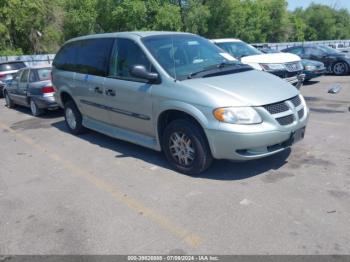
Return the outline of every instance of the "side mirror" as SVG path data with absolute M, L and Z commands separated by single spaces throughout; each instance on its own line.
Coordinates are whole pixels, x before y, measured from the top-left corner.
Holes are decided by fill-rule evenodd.
M 135 77 L 147 80 L 151 82 L 154 82 L 158 80 L 159 79 L 159 75 L 156 73 L 149 72 L 145 67 L 146 66 L 140 65 L 133 65 L 130 70 L 130 74 Z

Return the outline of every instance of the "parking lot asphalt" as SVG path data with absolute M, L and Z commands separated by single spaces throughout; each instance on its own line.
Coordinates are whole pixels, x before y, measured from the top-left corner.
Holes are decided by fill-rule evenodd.
M 42 117 L 31 117 L 29 109 L 18 107 L 12 110 L 5 107 L 4 99 L 0 99 L 0 150 L 1 154 L 0 181 L 0 254 L 327 254 L 350 254 L 350 77 L 323 76 L 304 86 L 301 91 L 310 107 L 310 120 L 304 140 L 280 154 L 264 159 L 241 163 L 232 163 L 228 161 L 216 161 L 210 169 L 198 177 L 190 177 L 171 170 L 162 154 L 91 131 L 79 137 L 69 134 L 60 111 L 52 112 Z M 343 89 L 337 94 L 327 94 L 328 88 L 338 83 Z

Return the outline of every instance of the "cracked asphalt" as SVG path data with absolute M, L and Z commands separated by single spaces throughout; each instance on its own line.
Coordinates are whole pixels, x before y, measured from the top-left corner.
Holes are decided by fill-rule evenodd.
M 6 255 L 23 254 L 241 254 L 350 254 L 350 77 L 323 76 L 305 85 L 301 90 L 310 108 L 310 119 L 304 140 L 292 148 L 272 157 L 243 163 L 233 163 L 226 161 L 216 161 L 208 171 L 195 178 L 177 173 L 171 170 L 162 154 L 91 131 L 79 137 L 69 134 L 64 122 L 61 111 L 51 112 L 40 118 L 31 117 L 29 109 L 18 107 L 11 109 L 6 108 L 4 100 L 0 99 L 0 148 L 1 156 L 0 179 L 0 254 Z M 327 94 L 328 89 L 338 83 L 343 89 L 337 94 Z

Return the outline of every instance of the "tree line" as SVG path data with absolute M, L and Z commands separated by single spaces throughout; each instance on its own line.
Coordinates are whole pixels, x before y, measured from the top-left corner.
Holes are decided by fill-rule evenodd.
M 288 11 L 288 4 L 286 0 L 54 0 L 0 0 L 0 55 L 55 53 L 63 42 L 73 37 L 89 34 L 107 32 L 146 30 L 162 30 L 191 32 L 210 38 L 216 38 L 233 37 L 242 39 L 248 42 L 276 42 L 342 39 L 350 39 L 350 12 L 346 9 L 338 9 L 319 4 L 312 4 L 305 9 L 299 8 L 293 11 Z

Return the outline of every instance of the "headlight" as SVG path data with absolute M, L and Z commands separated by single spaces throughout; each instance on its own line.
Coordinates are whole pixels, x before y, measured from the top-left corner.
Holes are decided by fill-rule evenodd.
M 218 120 L 222 122 L 234 124 L 257 124 L 262 122 L 262 120 L 258 113 L 252 108 L 250 107 L 227 107 L 225 108 L 218 108 L 213 111 L 214 117 Z
M 284 64 L 274 64 L 270 63 L 272 64 L 268 63 L 270 64 L 260 64 L 263 69 L 264 70 L 268 71 L 279 70 L 285 70 L 286 68 Z
M 316 70 L 318 68 L 315 66 L 311 65 L 307 65 L 306 67 L 305 65 L 305 70 L 312 71 Z

